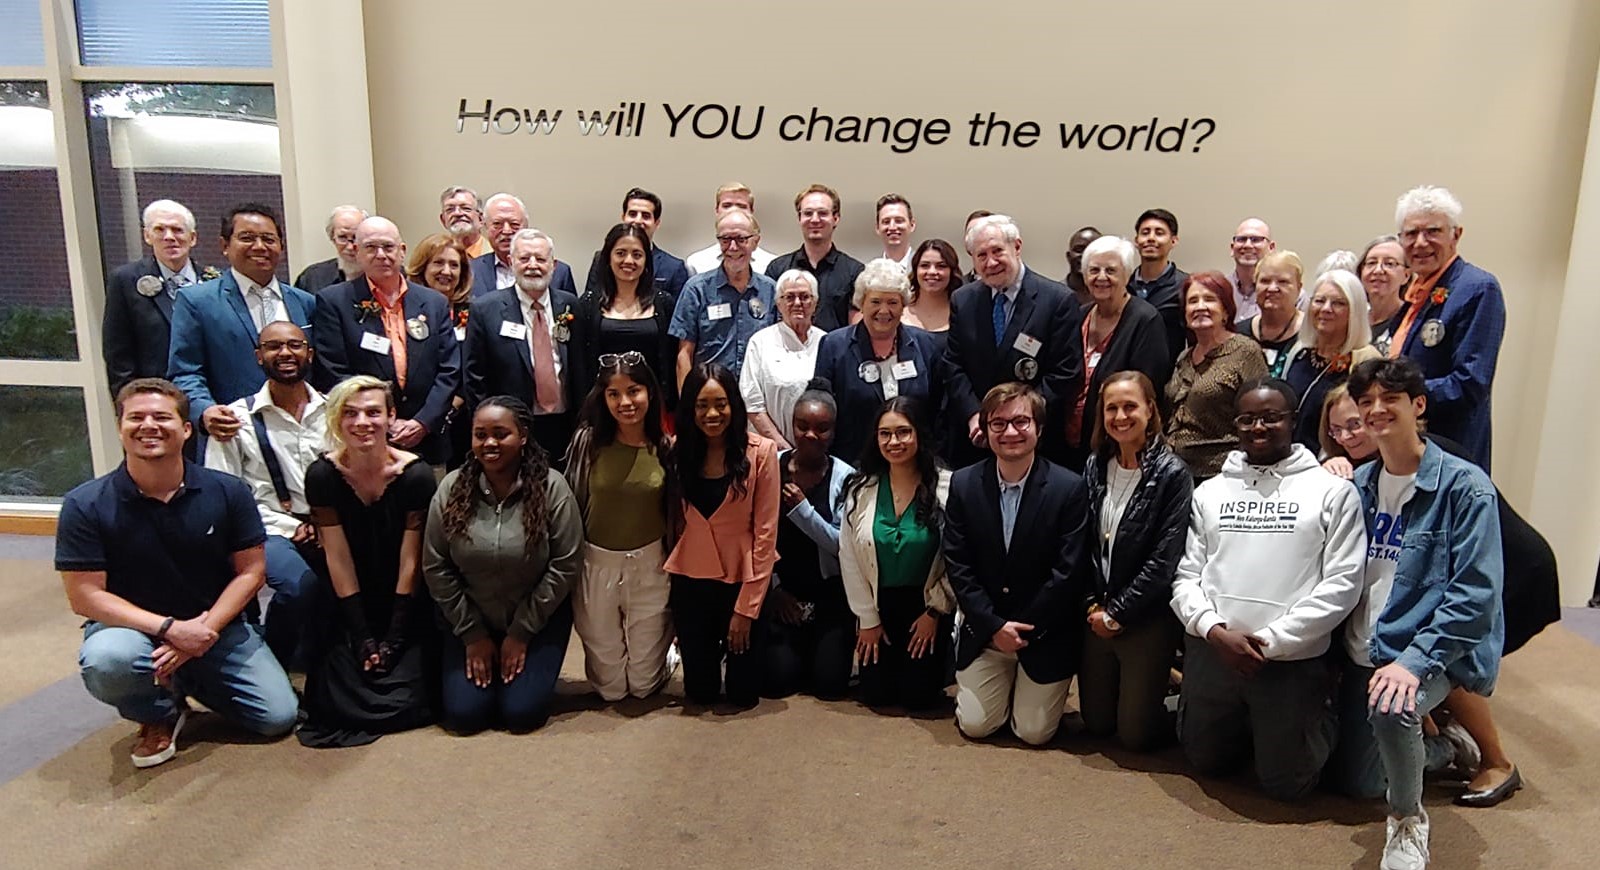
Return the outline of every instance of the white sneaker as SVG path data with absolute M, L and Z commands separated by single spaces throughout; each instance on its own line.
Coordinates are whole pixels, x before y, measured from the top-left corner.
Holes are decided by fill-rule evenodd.
M 680 666 L 681 661 L 681 657 L 676 640 L 669 645 L 666 657 L 666 671 L 663 683 L 669 681 Z
M 1439 734 L 1452 745 L 1455 752 L 1454 767 L 1469 780 L 1477 775 L 1481 764 L 1481 751 L 1475 740 L 1458 721 L 1453 720 L 1440 728 Z
M 158 723 L 142 725 L 131 755 L 131 762 L 137 768 L 144 769 L 160 765 L 172 759 L 178 750 L 178 737 L 186 722 L 188 711 L 187 706 L 179 706 L 177 718 L 170 723 Z
M 1428 863 L 1429 820 L 1425 810 L 1419 808 L 1419 815 L 1397 819 L 1391 816 L 1387 820 L 1387 839 L 1380 870 L 1424 870 Z

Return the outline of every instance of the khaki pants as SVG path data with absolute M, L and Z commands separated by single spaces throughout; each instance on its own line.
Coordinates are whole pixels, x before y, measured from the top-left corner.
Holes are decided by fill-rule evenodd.
M 611 551 L 587 543 L 582 580 L 573 598 L 575 627 L 584 648 L 586 676 L 605 701 L 616 701 L 630 695 L 643 699 L 661 688 L 669 676 L 665 661 L 673 633 L 668 601 L 670 586 L 663 567 L 664 555 L 660 542 L 630 551 Z
M 984 738 L 996 732 L 1009 721 L 1015 736 L 1032 745 L 1041 745 L 1050 741 L 1059 727 L 1071 683 L 1070 679 L 1041 684 L 1030 679 L 1019 665 L 1016 655 L 986 648 L 970 666 L 956 672 L 957 694 L 956 714 L 958 727 L 968 738 Z

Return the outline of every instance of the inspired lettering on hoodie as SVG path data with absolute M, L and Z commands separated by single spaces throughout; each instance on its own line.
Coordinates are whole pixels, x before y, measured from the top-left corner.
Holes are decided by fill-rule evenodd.
M 1252 534 L 1294 534 L 1302 507 L 1300 502 L 1263 499 L 1239 499 L 1219 504 L 1218 530 L 1222 532 L 1234 532 Z

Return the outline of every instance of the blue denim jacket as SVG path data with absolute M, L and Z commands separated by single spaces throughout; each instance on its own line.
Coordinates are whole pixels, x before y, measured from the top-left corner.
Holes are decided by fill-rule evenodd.
M 1421 679 L 1445 671 L 1453 684 L 1487 696 L 1495 686 L 1504 636 L 1502 604 L 1503 562 L 1496 490 L 1486 474 L 1471 462 L 1451 456 L 1429 440 L 1416 477 L 1415 494 L 1403 510 L 1405 532 L 1391 595 L 1379 618 L 1369 652 L 1376 667 L 1396 661 Z M 1378 505 L 1378 480 L 1382 462 L 1371 462 L 1356 470 L 1356 484 L 1361 496 L 1371 536 Z

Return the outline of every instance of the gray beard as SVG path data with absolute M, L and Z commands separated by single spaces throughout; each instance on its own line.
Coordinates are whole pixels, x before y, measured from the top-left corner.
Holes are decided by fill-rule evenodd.
M 337 256 L 336 259 L 340 270 L 347 280 L 353 278 L 361 273 L 361 270 L 358 263 L 353 260 L 348 260 L 342 256 Z

